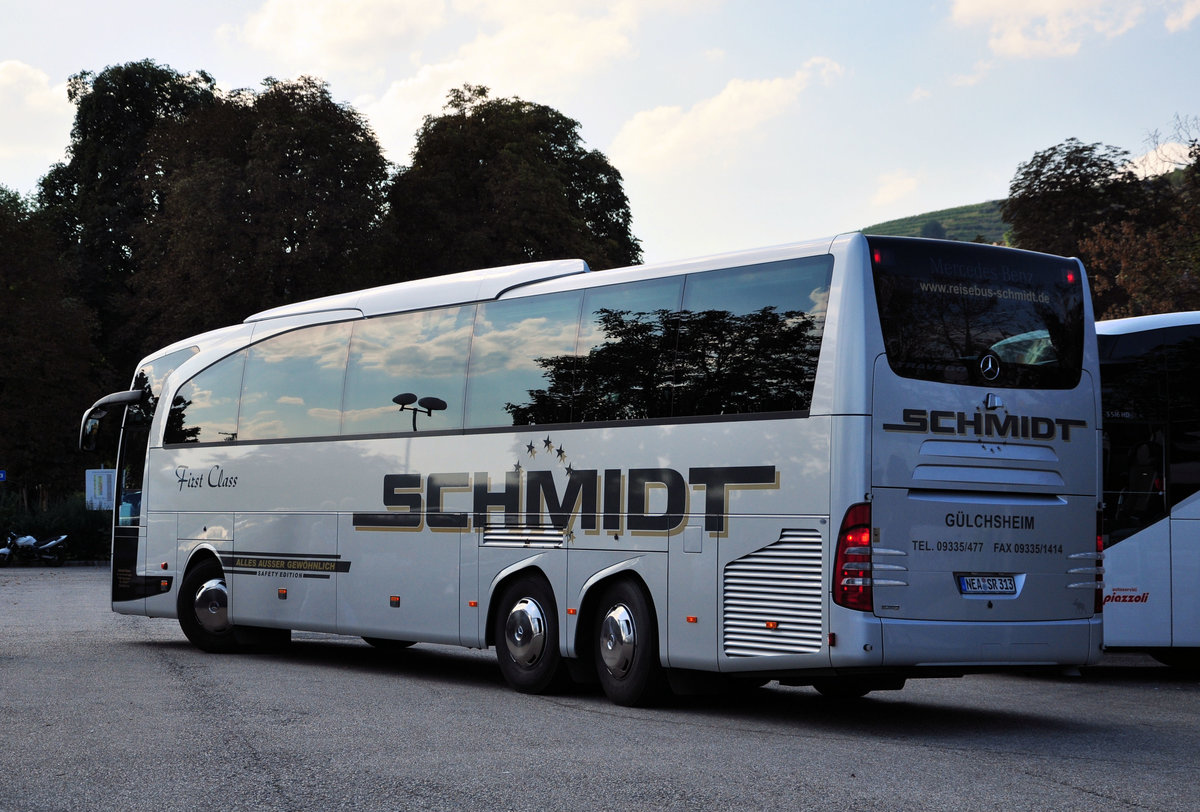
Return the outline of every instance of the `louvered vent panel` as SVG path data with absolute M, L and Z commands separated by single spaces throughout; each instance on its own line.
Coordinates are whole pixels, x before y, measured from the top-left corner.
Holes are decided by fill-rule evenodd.
M 817 531 L 785 529 L 776 543 L 729 563 L 725 568 L 723 578 L 723 645 L 726 656 L 765 656 L 814 653 L 822 647 L 822 608 L 821 537 Z M 778 624 L 776 628 L 768 628 L 771 623 Z
M 545 547 L 552 546 L 562 546 L 564 538 L 563 530 L 550 527 L 489 525 L 485 529 L 482 542 L 487 545 L 514 546 L 512 545 Z

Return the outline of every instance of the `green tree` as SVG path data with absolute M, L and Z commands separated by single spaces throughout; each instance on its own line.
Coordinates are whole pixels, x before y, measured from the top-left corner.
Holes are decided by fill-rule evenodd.
M 165 122 L 150 136 L 140 172 L 148 181 L 143 188 L 146 218 L 136 233 L 138 250 L 145 268 L 136 284 L 140 330 L 150 347 L 242 319 L 256 310 L 369 285 L 380 280 L 364 257 L 381 215 L 387 166 L 377 141 L 360 113 L 333 100 L 324 82 L 305 77 L 289 82 L 267 79 L 263 93 L 243 91 L 221 98 L 176 122 Z
M 75 289 L 73 273 L 59 258 L 52 230 L 44 218 L 23 198 L 0 185 L 0 322 L 0 413 L 0 466 L 8 471 L 4 489 L 18 492 L 23 509 L 45 508 L 51 500 L 81 488 L 81 466 L 74 452 L 79 418 L 89 401 L 97 356 L 92 343 L 93 314 L 82 302 L 69 294 Z
M 1128 300 L 1096 316 L 1107 318 L 1200 309 L 1200 140 L 1192 142 L 1189 154 L 1191 162 L 1183 171 L 1179 186 L 1170 186 L 1169 213 L 1155 224 L 1130 220 L 1099 226 L 1084 244 L 1084 249 L 1092 258 L 1092 268 L 1112 278 L 1128 296 Z
M 620 174 L 600 152 L 583 148 L 578 123 L 552 108 L 516 99 L 491 99 L 485 87 L 466 85 L 450 92 L 444 114 L 424 118 L 410 164 L 394 176 L 388 195 L 387 236 L 403 277 L 416 278 L 475 268 L 578 256 L 598 269 L 640 263 L 640 243 L 631 233 L 631 215 Z
M 925 238 L 938 239 L 945 239 L 947 235 L 946 229 L 939 220 L 933 219 L 925 222 L 920 229 L 920 236 Z
M 1086 144 L 1072 138 L 1060 144 L 1037 153 L 1028 161 L 1020 164 L 1010 184 L 1009 197 L 1000 205 L 1004 220 L 1011 226 L 1010 239 L 1016 247 L 1068 256 L 1079 256 L 1089 268 L 1093 258 L 1087 252 L 1087 242 L 1097 228 L 1113 227 L 1123 222 L 1142 223 L 1160 221 L 1164 211 L 1165 183 L 1141 181 L 1128 165 L 1129 154 L 1118 148 L 1097 143 Z M 1098 314 L 1123 305 L 1127 296 L 1113 277 L 1098 266 L 1091 272 L 1092 292 Z
M 67 96 L 77 107 L 66 163 L 55 164 L 40 183 L 39 204 L 53 224 L 69 262 L 77 269 L 78 289 L 85 302 L 100 316 L 101 348 L 121 373 L 135 362 L 124 327 L 128 317 L 129 284 L 140 268 L 132 234 L 144 217 L 146 204 L 138 169 L 149 135 L 160 122 L 183 119 L 193 109 L 213 103 L 216 83 L 204 71 L 187 76 L 149 60 L 107 67 L 102 73 L 83 72 L 70 77 Z

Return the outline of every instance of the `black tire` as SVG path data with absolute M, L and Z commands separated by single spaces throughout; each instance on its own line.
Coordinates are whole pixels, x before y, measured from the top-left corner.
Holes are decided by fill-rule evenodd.
M 373 647 L 385 651 L 396 651 L 406 649 L 414 645 L 415 641 L 396 640 L 387 638 L 382 638 L 370 636 L 364 636 L 362 639 Z
M 566 682 L 566 673 L 559 648 L 559 635 L 557 609 L 551 586 L 541 577 L 524 577 L 504 588 L 494 616 L 492 632 L 500 669 L 507 683 L 518 692 L 536 694 L 559 688 Z
M 1193 672 L 1200 671 L 1200 648 L 1182 648 L 1158 649 L 1152 653 L 1153 658 L 1164 665 L 1183 672 Z
M 181 584 L 177 607 L 180 626 L 187 638 L 200 649 L 212 653 L 227 653 L 238 650 L 239 644 L 234 627 L 228 620 L 228 605 L 224 574 L 218 560 L 205 558 L 187 572 Z
M 606 588 L 602 595 L 593 623 L 594 658 L 597 674 L 603 690 L 611 701 L 621 706 L 641 706 L 653 703 L 663 694 L 666 682 L 659 658 L 657 621 L 650 600 L 640 585 L 623 579 Z
M 871 689 L 865 683 L 849 678 L 830 678 L 813 681 L 813 688 L 819 692 L 824 698 L 836 701 L 851 701 L 860 699 L 868 694 Z

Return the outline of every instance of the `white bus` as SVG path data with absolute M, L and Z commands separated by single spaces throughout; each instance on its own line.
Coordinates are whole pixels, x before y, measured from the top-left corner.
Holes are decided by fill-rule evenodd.
M 80 440 L 89 445 L 103 413 L 125 407 L 119 457 L 121 495 L 113 541 L 112 600 L 117 612 L 177 618 L 187 636 L 204 650 L 223 651 L 304 630 L 360 636 L 379 646 L 426 642 L 496 649 L 503 676 L 517 691 L 538 692 L 590 675 L 614 702 L 636 705 L 699 674 L 812 686 L 838 696 L 901 687 L 907 678 L 1021 666 L 1069 666 L 1094 662 L 1101 652 L 1097 534 L 1099 434 L 1095 337 L 1084 273 L 1078 261 L 971 244 L 852 235 L 670 264 L 591 272 L 582 260 L 538 263 L 438 277 L 284 306 L 168 347 L 143 361 L 130 390 L 102 398 L 84 417 Z
M 1186 312 L 1097 322 L 1103 394 L 1105 531 L 1107 535 L 1104 639 L 1106 649 L 1146 651 L 1168 665 L 1200 667 L 1200 396 L 1200 312 Z

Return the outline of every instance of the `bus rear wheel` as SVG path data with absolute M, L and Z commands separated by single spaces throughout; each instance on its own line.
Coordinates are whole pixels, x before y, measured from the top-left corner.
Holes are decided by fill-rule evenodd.
M 500 669 L 507 683 L 518 692 L 536 694 L 560 687 L 565 678 L 565 670 L 558 644 L 559 640 L 557 611 L 551 587 L 543 578 L 523 577 L 504 590 L 493 620 L 493 635 Z
M 665 676 L 659 661 L 657 630 L 653 609 L 643 589 L 631 581 L 621 580 L 606 588 L 601 598 L 595 620 L 593 639 L 596 670 L 603 691 L 617 705 L 638 706 L 649 704 L 659 698 L 665 688 Z

